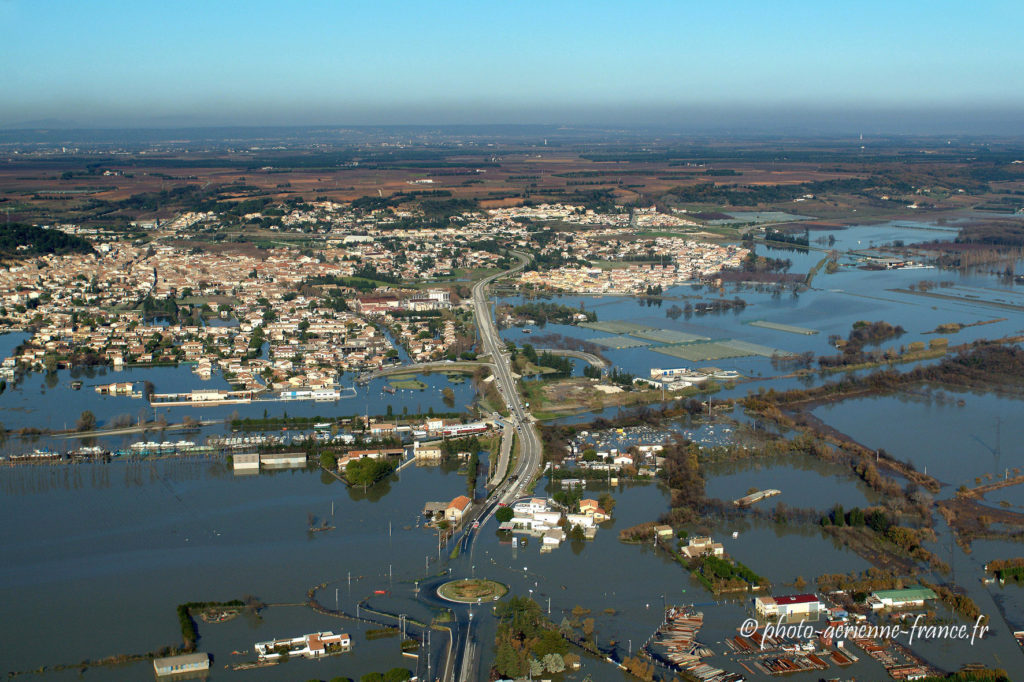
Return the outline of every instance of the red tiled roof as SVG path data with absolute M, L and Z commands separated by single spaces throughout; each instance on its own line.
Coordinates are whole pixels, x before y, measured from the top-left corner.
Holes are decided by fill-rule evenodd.
M 463 511 L 468 507 L 471 501 L 468 497 L 464 496 L 458 496 L 449 503 L 448 508 L 456 508 Z
M 799 595 L 779 596 L 774 598 L 775 603 L 779 605 L 797 604 L 818 602 L 817 596 L 813 594 L 801 594 Z

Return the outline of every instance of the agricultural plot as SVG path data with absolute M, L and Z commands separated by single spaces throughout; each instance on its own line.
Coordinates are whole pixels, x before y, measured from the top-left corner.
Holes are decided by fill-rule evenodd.
M 633 332 L 628 333 L 631 336 L 654 342 L 669 344 L 675 344 L 690 343 L 700 341 L 710 341 L 710 338 L 690 333 L 675 330 L 663 329 L 652 329 Z
M 738 340 L 726 340 L 724 341 L 700 342 L 652 347 L 651 350 L 692 362 L 713 361 L 724 359 L 755 356 L 771 357 L 775 355 L 789 356 L 790 352 Z
M 656 352 L 693 362 L 712 361 L 730 358 L 745 357 L 752 355 L 750 352 L 742 351 L 732 347 L 727 342 L 706 342 L 660 346 L 650 349 Z
M 796 326 L 759 320 L 750 322 L 750 326 L 763 328 L 797 334 L 810 335 L 819 334 L 818 330 Z
M 790 356 L 794 354 L 788 351 L 769 347 L 761 345 L 733 339 L 724 343 L 736 350 L 744 352 L 748 355 L 757 355 L 765 357 L 780 356 Z
M 635 332 L 648 331 L 653 329 L 652 327 L 616 320 L 610 321 L 601 321 L 580 323 L 578 326 L 612 334 L 631 334 Z
M 634 338 L 627 336 L 612 336 L 610 337 L 602 337 L 591 339 L 589 341 L 606 347 L 612 349 L 622 349 L 635 348 L 649 346 L 650 342 L 640 339 Z

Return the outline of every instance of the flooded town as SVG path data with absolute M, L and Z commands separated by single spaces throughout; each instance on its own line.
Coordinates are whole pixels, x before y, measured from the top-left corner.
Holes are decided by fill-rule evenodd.
M 0 128 L 0 529 L 1 671 L 11 680 L 473 681 L 1010 680 L 1024 671 L 1024 420 L 1024 202 L 1024 146 L 1016 136 L 688 137 L 649 130 L 524 124 L 511 126 L 410 126 L 109 131 Z

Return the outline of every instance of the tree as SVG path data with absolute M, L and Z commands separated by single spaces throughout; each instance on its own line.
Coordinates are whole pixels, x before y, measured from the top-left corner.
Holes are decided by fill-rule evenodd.
M 497 648 L 494 668 L 501 676 L 511 678 L 519 676 L 522 672 L 522 665 L 519 657 L 512 645 L 506 641 L 502 641 Z
M 48 373 L 53 373 L 57 368 L 58 363 L 57 356 L 51 353 L 47 353 L 43 359 L 43 363 L 44 367 Z
M 846 526 L 845 514 L 842 505 L 836 504 L 833 509 L 832 514 L 832 519 L 833 523 L 837 526 Z
M 384 682 L 404 682 L 412 677 L 411 671 L 405 668 L 399 667 L 391 669 L 384 674 L 383 678 Z
M 584 636 L 588 639 L 591 639 L 594 633 L 595 626 L 595 622 L 593 618 L 587 618 L 583 620 L 582 628 Z
M 514 512 L 511 507 L 499 507 L 495 513 L 495 517 L 499 523 L 503 523 L 511 520 L 514 516 Z
M 365 489 L 369 485 L 374 483 L 394 471 L 394 465 L 388 461 L 364 458 L 349 461 L 346 465 L 345 476 L 349 483 L 354 486 L 361 486 Z
M 550 673 L 557 673 L 565 671 L 565 661 L 561 655 L 555 653 L 551 653 L 544 656 L 541 661 L 546 671 Z
M 91 431 L 95 429 L 97 421 L 95 416 L 90 410 L 84 410 L 77 421 L 77 431 Z

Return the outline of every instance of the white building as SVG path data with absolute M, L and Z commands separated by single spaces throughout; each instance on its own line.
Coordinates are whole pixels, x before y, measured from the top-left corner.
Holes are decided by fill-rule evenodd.
M 567 514 L 566 519 L 570 526 L 574 526 L 578 525 L 584 528 L 595 527 L 595 522 L 594 515 L 580 514 Z
M 680 550 L 683 555 L 688 558 L 695 558 L 706 555 L 719 556 L 724 556 L 724 548 L 722 544 L 713 542 L 711 537 L 706 536 L 698 536 L 690 539 L 687 545 Z
M 545 532 L 542 538 L 542 545 L 548 547 L 558 547 L 565 538 L 565 532 L 559 528 L 553 528 L 546 531 Z
M 533 498 L 528 501 L 520 502 L 513 505 L 513 510 L 516 514 L 531 515 L 540 512 L 544 512 L 549 510 L 550 506 L 547 500 L 542 498 Z
M 234 472 L 249 472 L 253 471 L 258 472 L 260 465 L 260 455 L 257 453 L 240 453 L 232 455 L 232 463 Z
M 815 594 L 801 594 L 775 597 L 769 596 L 756 597 L 754 601 L 757 614 L 763 617 L 776 617 L 783 618 L 793 616 L 816 616 L 827 609 Z

